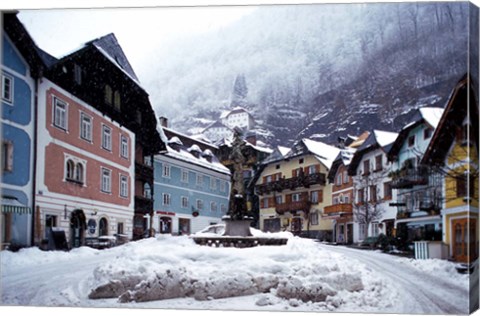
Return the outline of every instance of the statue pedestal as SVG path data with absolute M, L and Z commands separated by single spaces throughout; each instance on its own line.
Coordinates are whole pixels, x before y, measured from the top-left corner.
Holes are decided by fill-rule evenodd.
M 251 219 L 235 220 L 234 220 L 230 218 L 223 218 L 226 224 L 225 227 L 225 231 L 223 235 L 224 236 L 228 236 L 247 237 L 252 236 L 251 232 L 250 231 L 250 227 Z

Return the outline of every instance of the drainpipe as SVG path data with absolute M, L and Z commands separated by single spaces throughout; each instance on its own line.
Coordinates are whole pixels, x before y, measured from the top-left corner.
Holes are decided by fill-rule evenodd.
M 42 75 L 42 69 L 40 68 L 35 80 L 34 89 L 34 102 L 33 121 L 34 129 L 32 143 L 33 141 L 33 153 L 32 157 L 33 161 L 32 172 L 32 218 L 31 241 L 31 246 L 35 246 L 35 238 L 36 230 L 35 232 L 36 212 L 36 184 L 37 162 L 37 136 L 38 130 L 37 132 L 38 122 L 38 83 Z

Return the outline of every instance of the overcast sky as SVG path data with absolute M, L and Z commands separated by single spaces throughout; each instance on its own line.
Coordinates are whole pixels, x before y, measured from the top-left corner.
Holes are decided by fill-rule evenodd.
M 145 66 L 145 61 L 154 58 L 160 46 L 165 54 L 174 42 L 184 37 L 207 32 L 224 27 L 255 10 L 255 6 L 215 6 L 211 7 L 167 7 L 145 8 L 128 8 L 41 10 L 20 10 L 19 18 L 25 26 L 37 44 L 44 50 L 56 57 L 61 57 L 81 47 L 83 43 L 110 33 L 114 33 L 141 81 L 142 77 L 141 71 Z

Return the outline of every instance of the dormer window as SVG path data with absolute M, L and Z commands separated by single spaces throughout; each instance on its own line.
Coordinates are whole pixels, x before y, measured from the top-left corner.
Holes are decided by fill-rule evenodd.
M 78 64 L 74 64 L 74 78 L 75 82 L 79 85 L 81 85 L 82 81 L 82 69 Z
M 113 96 L 113 92 L 112 88 L 108 85 L 106 85 L 105 88 L 105 102 L 110 105 L 112 104 Z
M 121 98 L 120 93 L 119 91 L 115 91 L 114 93 L 114 97 L 113 102 L 114 100 L 114 106 L 116 110 L 120 111 L 121 109 Z

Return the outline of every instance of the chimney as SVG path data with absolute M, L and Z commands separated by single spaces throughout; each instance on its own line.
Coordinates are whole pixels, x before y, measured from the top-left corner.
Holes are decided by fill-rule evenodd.
M 168 128 L 168 118 L 161 116 L 160 118 L 159 116 L 159 121 L 161 126 L 167 128 Z

